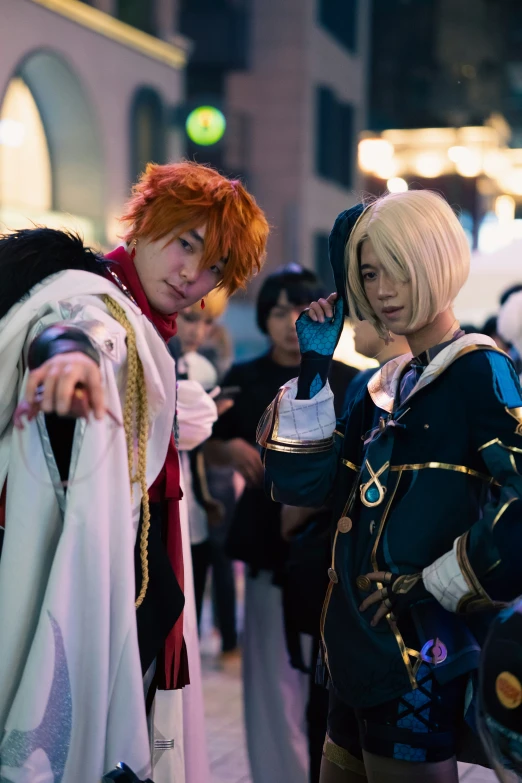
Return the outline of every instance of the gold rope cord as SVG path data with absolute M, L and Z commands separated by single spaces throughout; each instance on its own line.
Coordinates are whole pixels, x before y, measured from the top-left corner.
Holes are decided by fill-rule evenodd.
M 123 417 L 127 447 L 128 465 L 132 496 L 134 483 L 139 483 L 142 494 L 143 519 L 140 540 L 140 554 L 142 577 L 141 589 L 135 603 L 136 610 L 140 607 L 145 598 L 149 582 L 148 545 L 150 526 L 150 513 L 149 498 L 146 477 L 146 466 L 148 433 L 148 404 L 143 366 L 138 354 L 134 329 L 129 321 L 123 308 L 108 295 L 104 295 L 103 299 L 110 314 L 127 332 L 127 352 L 128 372 Z M 134 451 L 133 424 L 135 420 L 136 424 L 138 447 L 136 471 L 134 473 Z

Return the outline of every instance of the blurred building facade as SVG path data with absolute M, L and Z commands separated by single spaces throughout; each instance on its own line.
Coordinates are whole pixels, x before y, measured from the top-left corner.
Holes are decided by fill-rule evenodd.
M 266 212 L 273 228 L 269 245 L 267 271 L 285 263 L 298 262 L 328 277 L 327 237 L 337 213 L 355 203 L 360 183 L 356 162 L 358 133 L 367 126 L 367 69 L 371 3 L 367 0 L 192 0 L 179 0 L 180 30 L 194 42 L 194 51 L 187 68 L 187 98 L 191 104 L 211 101 L 224 111 L 229 125 L 222 144 L 211 150 L 189 149 L 199 160 L 209 160 L 230 174 L 243 177 Z
M 374 12 L 372 22 L 372 57 L 370 87 L 369 129 L 378 131 L 391 128 L 480 126 L 492 113 L 502 114 L 513 130 L 513 144 L 522 147 L 522 4 L 517 0 L 374 0 Z
M 370 3 L 355 0 L 112 0 L 2 0 L 0 87 L 0 225 L 14 229 L 26 221 L 77 226 L 88 240 L 111 244 L 117 237 L 117 217 L 130 185 L 149 160 L 162 162 L 188 155 L 244 179 L 266 211 L 272 227 L 267 269 L 297 261 L 328 276 L 327 237 L 336 214 L 355 202 L 360 184 L 356 162 L 358 134 L 367 126 L 367 73 Z M 211 147 L 198 147 L 187 139 L 183 123 L 190 109 L 207 103 L 222 109 L 228 125 L 223 141 Z
M 356 162 L 359 133 L 367 127 L 367 83 L 371 9 L 371 0 L 0 0 L 2 15 L 0 37 L 0 231 L 35 224 L 77 228 L 89 242 L 109 247 L 118 241 L 118 217 L 130 187 L 148 161 L 165 162 L 186 156 L 212 164 L 229 175 L 242 177 L 266 212 L 272 228 L 266 271 L 294 261 L 315 270 L 329 284 L 328 235 L 337 214 L 359 200 L 362 181 Z M 223 140 L 212 146 L 197 146 L 186 137 L 185 121 L 191 109 L 204 105 L 217 106 L 227 118 L 227 128 Z M 250 347 L 258 340 L 252 308 L 259 280 L 229 311 L 232 329 Z
M 119 231 L 117 220 L 130 185 L 148 160 L 162 161 L 182 154 L 180 135 L 170 120 L 175 107 L 183 101 L 184 75 L 189 43 L 176 34 L 176 7 L 172 0 L 93 0 L 89 4 L 75 0 L 2 0 L 0 83 L 0 225 L 3 230 L 37 223 L 78 228 L 88 241 L 109 245 L 116 241 Z
M 517 0 L 375 0 L 372 21 L 368 129 L 362 136 L 359 147 L 359 167 L 365 175 L 365 186 L 371 193 L 398 192 L 411 188 L 430 188 L 442 193 L 456 209 L 474 250 L 470 279 L 456 301 L 456 314 L 466 322 L 474 321 L 479 329 L 483 319 L 497 310 L 499 293 L 511 283 L 519 282 L 519 258 L 522 233 L 522 4 Z
M 365 186 L 373 193 L 410 187 L 429 187 L 443 192 L 450 202 L 459 206 L 474 249 L 481 245 L 485 226 L 488 244 L 508 241 L 516 219 L 522 218 L 522 4 L 514 0 L 375 0 L 371 36 L 372 42 L 368 130 L 361 143 L 359 161 L 362 170 L 366 172 Z M 376 139 L 381 152 L 372 144 Z

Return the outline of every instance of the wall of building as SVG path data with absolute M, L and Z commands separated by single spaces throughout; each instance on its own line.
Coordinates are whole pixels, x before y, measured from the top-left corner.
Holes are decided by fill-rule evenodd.
M 54 209 L 86 217 L 94 223 L 96 239 L 113 242 L 118 232 L 117 219 L 129 191 L 131 172 L 130 128 L 132 103 L 138 89 L 147 87 L 156 92 L 166 108 L 180 104 L 183 93 L 183 70 L 148 56 L 135 47 L 125 45 L 49 9 L 44 4 L 30 0 L 3 0 L 0 30 L 0 103 L 13 77 L 21 74 L 33 92 L 48 136 L 53 173 Z M 111 8 L 107 0 L 99 0 L 100 7 Z
M 242 111 L 248 115 L 250 137 L 248 163 L 249 183 L 267 214 L 272 230 L 269 245 L 268 266 L 275 267 L 286 261 L 296 260 L 299 253 L 300 192 L 303 184 L 303 174 L 305 106 L 307 83 L 305 46 L 307 29 L 306 17 L 297 7 L 308 5 L 308 0 L 252 0 L 250 14 L 250 53 L 248 71 L 230 74 L 227 80 L 227 105 L 230 112 Z
M 366 124 L 366 75 L 370 2 L 359 3 L 357 53 L 351 54 L 318 24 L 318 0 L 252 0 L 250 25 L 251 35 L 250 56 L 248 70 L 230 74 L 227 79 L 227 107 L 229 112 L 247 113 L 250 131 L 250 152 L 248 162 L 249 183 L 264 209 L 273 228 L 269 245 L 267 270 L 289 262 L 298 262 L 312 268 L 316 265 L 315 236 L 317 232 L 328 234 L 338 212 L 354 203 L 357 196 L 358 183 L 355 164 L 357 133 Z M 319 177 L 316 166 L 317 120 L 317 86 L 330 87 L 338 99 L 354 105 L 354 126 L 352 138 L 345 141 L 354 162 L 354 177 L 351 187 L 344 187 Z
M 316 235 L 329 233 L 337 214 L 360 200 L 361 181 L 357 167 L 357 145 L 360 132 L 367 127 L 367 83 L 371 2 L 358 2 L 356 52 L 349 52 L 324 29 L 317 25 L 315 2 L 309 9 L 309 35 L 310 45 L 308 59 L 310 89 L 306 96 L 305 181 L 302 203 L 304 217 L 301 238 L 301 251 L 303 262 L 312 268 L 316 262 L 314 251 Z M 316 85 L 326 86 L 332 89 L 340 101 L 352 106 L 354 110 L 353 132 L 351 138 L 346 138 L 346 152 L 351 158 L 353 176 L 351 186 L 346 188 L 318 177 L 315 164 L 315 150 L 317 127 L 314 94 Z

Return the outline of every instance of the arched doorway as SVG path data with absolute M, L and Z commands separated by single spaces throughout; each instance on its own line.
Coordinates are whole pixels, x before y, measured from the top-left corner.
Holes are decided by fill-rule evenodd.
M 9 83 L 0 110 L 0 220 L 2 229 L 18 228 L 35 223 L 77 229 L 89 241 L 103 241 L 105 232 L 104 217 L 103 159 L 96 119 L 80 80 L 58 54 L 38 50 L 22 62 Z

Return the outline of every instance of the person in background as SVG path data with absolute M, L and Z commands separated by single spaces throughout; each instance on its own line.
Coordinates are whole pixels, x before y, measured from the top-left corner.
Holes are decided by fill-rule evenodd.
M 522 355 L 522 289 L 512 294 L 505 301 L 499 312 L 497 324 L 498 332 L 505 345 L 509 345 L 509 354 L 512 358 L 518 373 L 522 378 L 522 363 L 520 359 Z
M 221 506 L 214 501 L 208 490 L 202 449 L 199 444 L 194 450 L 181 452 L 180 456 L 186 483 L 184 496 L 187 502 L 196 609 L 198 628 L 200 624 L 203 598 L 210 559 L 209 522 L 216 522 L 222 514 Z M 205 309 L 199 303 L 179 312 L 177 322 L 178 330 L 169 347 L 176 358 L 178 378 L 198 382 L 208 394 L 217 386 L 217 373 L 210 361 L 197 352 L 206 340 L 215 318 L 221 314 L 223 297 L 210 294 L 205 301 Z M 218 413 L 222 413 L 228 407 L 232 405 L 232 401 L 220 400 L 218 404 Z
M 511 348 L 511 344 L 503 339 L 498 330 L 498 316 L 490 316 L 485 322 L 480 332 L 481 333 L 486 335 L 494 340 L 498 348 L 509 354 Z
M 511 286 L 507 289 L 500 295 L 499 302 L 499 307 L 503 307 L 511 296 L 522 291 L 522 283 L 518 283 Z
M 511 286 L 502 293 L 499 298 L 499 304 L 500 310 L 503 310 L 508 301 L 512 295 L 522 292 L 522 283 L 518 283 Z M 522 357 L 520 351 L 516 348 L 514 344 L 511 344 L 510 350 L 508 352 L 514 363 L 516 369 L 520 376 L 522 374 Z
M 224 379 L 223 385 L 240 387 L 234 406 L 217 422 L 206 450 L 210 461 L 231 464 L 245 478 L 246 488 L 236 507 L 228 544 L 230 556 L 247 564 L 243 664 L 245 715 L 248 751 L 254 783 L 306 783 L 308 773 L 307 740 L 304 728 L 309 676 L 292 668 L 288 660 L 280 586 L 287 556 L 287 544 L 281 536 L 281 505 L 273 502 L 263 487 L 263 467 L 255 442 L 258 421 L 265 408 L 287 377 L 298 375 L 300 358 L 295 321 L 314 296 L 321 293 L 322 288 L 312 272 L 292 263 L 267 277 L 260 290 L 257 302 L 257 321 L 260 331 L 268 336 L 270 344 L 268 352 L 249 362 L 234 365 Z
M 354 322 L 354 345 L 356 352 L 368 358 L 376 359 L 381 367 L 392 359 L 409 352 L 409 346 L 405 337 L 401 335 L 390 334 L 389 342 L 384 341 L 378 334 L 374 327 L 368 320 Z M 347 391 L 344 402 L 344 411 L 351 404 L 376 372 L 378 368 L 369 368 L 358 373 L 351 383 Z
M 212 588 L 214 621 L 221 635 L 221 660 L 226 661 L 229 655 L 237 652 L 236 592 L 233 563 L 226 553 L 225 544 L 235 505 L 234 472 L 230 465 L 207 465 L 202 449 L 198 448 L 193 453 L 183 455 L 193 479 L 189 488 L 191 511 L 189 518 L 190 523 L 193 569 L 198 625 L 200 626 L 203 599 L 208 572 L 212 570 Z M 170 346 L 173 354 L 178 356 L 178 370 L 190 379 L 198 380 L 208 392 L 214 388 L 220 377 L 223 357 L 212 348 L 214 334 L 221 325 L 215 322 L 226 310 L 227 298 L 218 290 L 206 299 L 206 309 L 193 307 L 179 314 L 176 342 Z M 225 398 L 218 400 L 219 413 L 232 406 L 233 400 Z M 212 350 L 203 353 L 204 349 L 210 343 Z
M 219 322 L 216 316 L 209 330 L 205 342 L 198 351 L 209 360 L 216 367 L 219 383 L 221 381 L 230 368 L 233 362 L 233 343 L 228 329 L 224 324 Z M 227 300 L 225 298 L 221 303 L 219 315 L 222 315 L 226 307 Z

